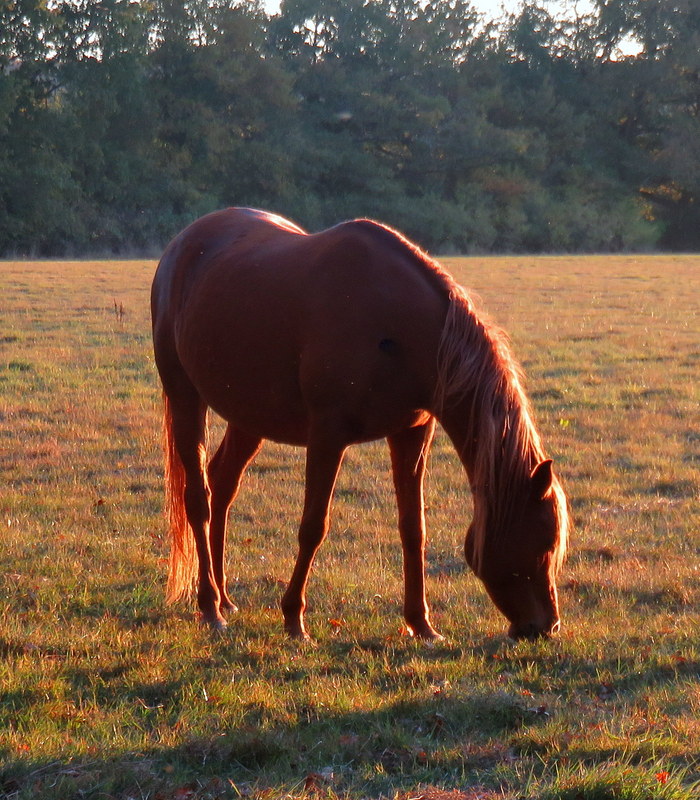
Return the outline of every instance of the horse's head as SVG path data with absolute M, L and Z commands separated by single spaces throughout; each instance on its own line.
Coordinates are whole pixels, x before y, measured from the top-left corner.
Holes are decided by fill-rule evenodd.
M 566 545 L 567 523 L 565 499 L 558 482 L 552 471 L 552 462 L 547 460 L 536 466 L 529 477 L 528 484 L 521 496 L 524 500 L 512 515 L 509 529 L 500 533 L 497 537 L 485 536 L 481 556 L 476 558 L 473 525 L 468 531 L 465 543 L 465 551 L 467 562 L 481 580 L 494 603 L 510 622 L 508 635 L 514 639 L 548 636 L 559 631 L 560 621 L 555 580 Z

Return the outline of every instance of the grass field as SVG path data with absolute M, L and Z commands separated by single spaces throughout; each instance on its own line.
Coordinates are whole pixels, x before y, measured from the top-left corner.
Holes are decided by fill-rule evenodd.
M 168 800 L 301 797 L 409 800 L 696 800 L 700 795 L 700 380 L 700 256 L 447 259 L 446 263 L 509 333 L 525 369 L 541 432 L 568 492 L 575 522 L 571 553 L 561 581 L 563 632 L 553 642 L 509 643 L 505 624 L 463 562 L 462 545 L 471 506 L 464 478 L 443 435 L 435 443 L 428 482 L 429 597 L 444 643 L 428 648 L 409 639 L 402 628 L 400 551 L 385 443 L 351 449 L 341 474 L 331 532 L 312 576 L 308 622 L 316 647 L 285 640 L 278 603 L 293 561 L 303 482 L 303 451 L 267 445 L 250 471 L 232 516 L 231 593 L 241 609 L 224 638 L 214 638 L 198 624 L 192 607 L 163 605 L 167 543 L 163 539 L 159 390 L 151 352 L 147 300 L 154 264 L 143 262 L 0 262 L 0 797 L 16 799 L 106 798 Z

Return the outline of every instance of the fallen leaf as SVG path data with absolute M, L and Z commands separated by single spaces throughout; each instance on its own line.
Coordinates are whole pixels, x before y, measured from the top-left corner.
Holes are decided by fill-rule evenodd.
M 416 754 L 416 761 L 420 764 L 426 764 L 428 760 L 428 755 L 425 750 L 419 750 Z
M 176 789 L 173 795 L 173 800 L 189 800 L 195 796 L 196 791 L 196 787 L 190 784 Z
M 323 781 L 322 776 L 318 773 L 310 773 L 305 776 L 304 782 L 304 790 L 309 791 L 320 788 Z
M 612 684 L 608 682 L 605 682 L 600 685 L 598 692 L 598 697 L 601 699 L 609 699 L 614 693 L 614 688 Z

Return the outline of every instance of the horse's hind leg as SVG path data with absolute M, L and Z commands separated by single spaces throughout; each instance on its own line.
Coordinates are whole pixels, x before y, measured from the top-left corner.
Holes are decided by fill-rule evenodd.
M 391 455 L 393 475 L 399 514 L 399 527 L 403 551 L 404 571 L 404 615 L 407 625 L 415 636 L 425 639 L 441 638 L 430 623 L 425 587 L 425 530 L 423 484 L 428 452 L 434 435 L 435 423 L 433 419 L 428 425 L 411 428 L 388 437 Z
M 175 380 L 171 374 L 168 380 L 163 382 L 169 405 L 171 432 L 176 450 L 184 471 L 184 501 L 185 511 L 195 542 L 198 564 L 198 587 L 197 594 L 198 604 L 204 621 L 216 628 L 225 628 L 225 621 L 219 611 L 220 598 L 214 574 L 209 540 L 210 520 L 210 489 L 208 484 L 206 466 L 206 423 L 207 408 L 192 385 L 185 379 Z
M 244 470 L 260 449 L 262 438 L 247 434 L 229 425 L 218 449 L 208 465 L 208 476 L 211 493 L 211 514 L 209 538 L 215 584 L 219 593 L 219 611 L 235 611 L 236 607 L 227 594 L 224 560 L 228 511 L 237 494 Z

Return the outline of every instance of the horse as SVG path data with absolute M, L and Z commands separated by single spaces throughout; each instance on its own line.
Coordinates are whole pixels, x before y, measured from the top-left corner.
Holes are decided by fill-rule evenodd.
M 445 431 L 463 464 L 473 497 L 473 516 L 465 537 L 465 559 L 509 624 L 508 635 L 513 638 L 548 636 L 560 628 L 556 582 L 567 548 L 568 515 L 566 497 L 536 430 L 521 374 L 505 334 L 476 309 L 470 296 L 439 263 L 397 231 L 369 219 L 350 220 L 313 235 L 280 216 L 256 209 L 230 208 L 205 215 L 188 226 L 168 244 L 155 272 L 151 296 L 154 354 L 163 389 L 166 492 L 171 544 L 167 599 L 171 603 L 195 590 L 202 619 L 218 631 L 226 626 L 225 614 L 237 610 L 227 591 L 224 557 L 228 513 L 244 474 L 265 439 L 306 448 L 304 500 L 295 566 L 281 602 L 285 630 L 291 637 L 308 638 L 304 617 L 307 583 L 314 558 L 327 533 L 335 482 L 347 447 L 385 437 L 389 447 L 403 559 L 404 586 L 403 613 L 410 634 L 428 640 L 441 638 L 431 623 L 425 587 L 424 473 L 437 421 Z M 223 438 L 209 461 L 206 444 L 209 407 L 228 423 Z

